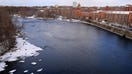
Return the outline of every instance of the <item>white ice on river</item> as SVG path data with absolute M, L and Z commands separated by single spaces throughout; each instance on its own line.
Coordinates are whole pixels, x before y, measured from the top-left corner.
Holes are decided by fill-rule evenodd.
M 25 70 L 24 73 L 27 73 L 28 71 L 29 70 Z
M 0 62 L 0 71 L 3 71 L 5 69 L 3 68 L 7 66 L 5 62 Z
M 40 72 L 44 69 L 42 68 L 40 69 L 38 69 L 37 72 Z
M 0 57 L 0 71 L 3 71 L 6 66 L 7 66 L 5 62 L 7 61 L 10 62 L 19 60 L 21 58 L 30 57 L 31 56 L 35 56 L 39 55 L 39 52 L 37 52 L 42 50 L 42 49 L 30 43 L 25 40 L 24 40 L 21 38 L 16 38 L 16 43 L 17 41 L 16 48 L 12 49 L 15 51 L 10 51 L 5 54 L 4 55 Z
M 35 62 L 30 63 L 33 65 L 34 65 L 38 64 Z
M 12 74 L 17 70 L 15 69 L 8 72 L 10 73 L 11 74 Z
M 18 62 L 25 63 L 23 62 L 26 62 L 22 60 Z

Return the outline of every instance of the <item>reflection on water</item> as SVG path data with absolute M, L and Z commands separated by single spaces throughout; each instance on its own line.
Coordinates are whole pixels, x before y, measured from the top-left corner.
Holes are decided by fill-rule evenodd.
M 36 57 L 26 58 L 25 62 L 23 63 L 17 62 L 9 63 L 9 67 L 7 67 L 7 70 L 3 73 L 5 73 L 12 69 L 12 68 L 16 68 L 17 69 L 16 74 L 23 74 L 24 70 L 28 69 L 29 71 L 28 73 L 42 74 L 46 73 L 47 74 L 131 74 L 132 72 L 132 41 L 116 35 L 112 33 L 106 31 L 89 25 L 78 23 L 67 22 L 63 21 L 51 20 L 47 20 L 27 19 L 23 19 L 22 21 L 24 25 L 24 29 L 22 30 L 26 35 L 28 37 L 28 41 L 37 46 L 44 48 L 44 51 L 40 52 L 40 55 Z M 36 70 L 44 67 L 44 71 L 37 73 Z M 33 66 L 30 63 L 34 61 L 37 62 L 37 65 Z M 42 61 L 37 61 L 42 58 Z

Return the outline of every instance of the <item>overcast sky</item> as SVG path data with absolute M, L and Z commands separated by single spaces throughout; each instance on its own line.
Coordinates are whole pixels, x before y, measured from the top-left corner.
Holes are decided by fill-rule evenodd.
M 121 5 L 132 4 L 132 0 L 0 0 L 0 5 L 16 6 L 44 6 L 57 5 L 55 4 L 60 5 L 64 5 L 71 6 L 73 2 L 74 1 L 78 2 L 82 5 L 80 6 L 108 6 L 106 5 L 111 6 L 120 6 Z

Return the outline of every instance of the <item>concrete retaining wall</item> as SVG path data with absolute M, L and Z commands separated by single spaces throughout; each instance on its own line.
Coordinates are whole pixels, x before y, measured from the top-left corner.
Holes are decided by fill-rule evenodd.
M 116 34 L 120 36 L 124 36 L 129 39 L 132 39 L 132 31 L 128 31 L 128 30 L 116 27 L 103 24 L 100 23 L 96 21 L 89 20 L 87 20 L 91 22 L 84 22 L 84 21 L 81 23 L 85 23 L 98 27 L 111 32 Z

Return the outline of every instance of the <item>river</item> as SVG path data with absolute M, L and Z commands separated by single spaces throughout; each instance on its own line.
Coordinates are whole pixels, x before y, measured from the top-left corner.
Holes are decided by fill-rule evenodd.
M 19 61 L 13 62 L 7 62 L 8 66 L 7 66 L 5 71 L 1 72 L 1 74 L 5 74 L 9 73 L 10 70 L 15 69 L 16 69 L 16 73 L 15 71 L 14 74 L 24 74 L 24 70 L 29 70 L 26 74 L 34 73 L 35 74 L 132 74 L 132 40 L 129 40 L 123 37 L 121 37 L 117 35 L 107 31 L 87 24 L 83 24 L 78 22 L 70 22 L 57 20 L 49 19 L 39 20 L 41 19 L 35 19 L 28 18 L 24 19 L 21 19 L 23 23 L 24 27 L 21 31 L 25 33 L 25 35 L 28 39 L 27 41 L 39 47 L 43 48 L 43 51 L 41 51 L 39 56 L 26 58 L 24 63 L 18 62 Z M 40 72 L 37 72 L 36 70 L 42 68 L 44 69 Z M 31 65 L 31 62 L 37 62 L 37 64 L 35 65 Z

